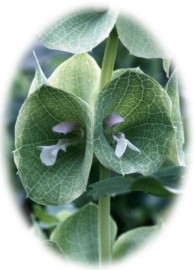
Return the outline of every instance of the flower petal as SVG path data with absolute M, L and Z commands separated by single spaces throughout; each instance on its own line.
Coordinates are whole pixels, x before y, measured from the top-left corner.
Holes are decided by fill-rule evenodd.
M 38 146 L 37 149 L 41 150 L 40 158 L 42 163 L 47 166 L 53 166 L 56 161 L 59 149 L 65 152 L 66 152 L 66 148 L 71 145 L 75 145 L 79 143 L 81 141 L 76 139 L 75 140 L 69 139 L 60 139 L 56 145 L 46 146 Z
M 60 146 L 56 145 L 53 145 L 49 146 L 39 146 L 38 149 L 41 149 L 40 158 L 42 163 L 47 166 L 52 166 L 56 161 L 57 156 L 59 149 L 60 151 Z
M 78 123 L 71 121 L 65 121 L 63 122 L 62 122 L 53 127 L 52 129 L 54 132 L 66 134 L 75 130 L 81 127 L 80 126 Z
M 126 150 L 127 146 L 127 140 L 125 139 L 119 139 L 117 143 L 115 151 L 115 155 L 119 158 L 121 158 Z
M 109 115 L 108 115 L 104 121 L 105 125 L 110 128 L 114 125 L 121 123 L 125 121 L 124 118 L 114 113 L 113 113 Z
M 127 145 L 131 150 L 141 153 L 140 149 L 135 146 L 130 142 L 129 141 L 128 139 L 127 141 Z
M 121 132 L 117 132 L 119 133 L 113 134 L 113 138 L 117 143 L 115 151 L 115 155 L 119 158 L 121 158 L 126 150 L 127 146 L 132 150 L 140 153 L 142 152 L 128 140 L 125 138 L 125 134 Z

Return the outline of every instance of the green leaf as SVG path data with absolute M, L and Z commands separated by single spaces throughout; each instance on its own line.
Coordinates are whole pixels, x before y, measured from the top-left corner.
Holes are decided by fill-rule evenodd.
M 79 54 L 81 55 L 76 55 L 70 58 L 66 61 L 59 65 L 48 80 L 49 84 L 54 87 L 61 89 L 74 94 L 81 98 L 93 106 L 97 94 L 99 89 L 100 69 L 96 62 L 90 55 L 86 54 Z
M 168 56 L 166 52 L 161 47 L 156 40 L 148 30 L 143 26 L 132 18 L 128 16 L 123 15 L 118 18 L 116 25 L 117 30 L 119 38 L 124 46 L 129 50 L 129 52 L 135 56 L 139 57 L 148 58 L 168 58 Z
M 44 84 L 46 85 L 47 83 L 47 79 L 42 70 L 39 63 L 37 58 L 35 52 L 33 52 L 35 59 L 36 62 L 35 75 L 30 87 L 29 91 L 28 96 L 34 92 Z
M 19 113 L 17 120 L 15 129 L 16 147 L 16 151 L 14 151 L 14 157 L 18 172 L 28 197 L 39 204 L 48 205 L 60 205 L 69 203 L 79 196 L 85 191 L 91 166 L 93 153 L 93 126 L 90 109 L 86 103 L 77 97 L 69 93 L 47 86 L 43 86 L 38 90 L 29 96 L 24 103 Z M 37 147 L 46 145 L 55 145 L 62 136 L 57 134 L 52 131 L 52 127 L 66 120 L 76 121 L 81 124 L 85 131 L 85 135 L 83 139 L 83 143 L 68 147 L 67 152 L 59 151 L 55 164 L 51 166 L 45 166 L 40 159 L 40 151 Z
M 108 37 L 117 19 L 118 13 L 114 11 L 110 10 L 102 13 L 96 12 L 91 9 L 89 10 L 84 10 L 71 13 L 67 14 L 51 25 L 41 34 L 40 39 L 43 44 L 47 47 L 51 49 L 55 49 L 64 51 L 76 54 L 84 53 L 90 51 Z
M 51 236 L 51 241 L 55 242 L 62 249 L 64 254 L 74 260 L 85 262 L 99 262 L 98 239 L 98 208 L 95 204 L 90 204 L 85 206 L 72 215 L 57 227 L 53 232 Z M 111 219 L 110 223 L 111 227 L 111 242 L 112 240 L 111 246 L 112 246 L 115 238 L 117 229 L 116 228 L 115 222 Z
M 178 187 L 174 185 L 172 186 L 169 179 L 165 181 L 163 180 L 157 179 L 151 176 L 144 177 L 140 177 L 137 179 L 133 179 L 132 177 L 128 177 L 124 178 L 125 177 L 118 176 L 94 183 L 94 184 L 90 185 L 91 190 L 88 192 L 88 196 L 92 196 L 94 200 L 96 200 L 104 196 L 109 196 L 113 197 L 117 195 L 123 194 L 136 191 L 140 191 L 146 193 L 156 196 L 161 197 L 170 197 L 174 195 L 176 190 L 176 194 L 178 192 L 177 188 Z
M 172 189 L 167 186 L 163 185 L 163 183 L 158 179 L 154 178 L 150 176 L 146 176 L 148 177 L 142 177 L 137 179 L 132 183 L 131 187 L 131 191 L 141 191 L 145 193 L 160 197 L 171 197 L 179 192 L 178 191 L 177 189 Z
M 152 236 L 153 237 L 158 231 L 158 226 L 150 226 L 148 227 L 142 227 L 131 230 L 123 234 L 118 238 L 114 244 L 113 249 L 113 259 L 120 259 L 133 252 L 138 248 L 145 244 L 148 239 Z
M 104 181 L 99 181 L 90 185 L 91 190 L 88 192 L 88 196 L 92 196 L 94 200 L 98 200 L 100 197 L 107 196 L 113 197 L 120 194 L 124 194 L 130 192 L 130 188 L 132 179 L 121 177 L 123 176 L 117 176 L 119 177 L 114 177 L 107 179 L 102 180 Z
M 175 128 L 176 134 L 176 143 L 178 154 L 179 164 L 184 166 L 185 164 L 183 147 L 184 143 L 184 132 L 182 119 L 180 109 L 179 95 L 178 84 L 178 73 L 176 69 L 172 74 L 165 88 L 172 102 L 172 109 L 171 116 L 173 124 Z
M 154 173 L 153 176 L 160 179 L 160 180 L 163 184 L 164 185 L 172 189 L 177 189 L 177 188 L 181 183 L 181 177 L 185 178 L 185 167 L 181 166 L 173 166 L 175 167 L 171 167 L 163 168 Z
M 118 78 L 110 82 L 99 94 L 96 102 L 95 113 L 94 138 L 94 152 L 101 163 L 106 167 L 116 172 L 123 174 L 138 172 L 142 174 L 148 175 L 153 173 L 162 165 L 168 154 L 175 136 L 175 132 L 170 118 L 171 106 L 171 101 L 165 90 L 152 78 L 147 75 L 136 72 L 132 72 L 128 71 Z M 140 149 L 141 153 L 135 152 L 128 148 L 122 157 L 118 158 L 115 154 L 115 144 L 112 145 L 112 136 L 105 135 L 111 130 L 106 130 L 104 126 L 104 118 L 113 113 L 125 118 L 125 122 L 118 125 L 115 129 L 116 132 L 123 132 L 128 140 L 135 146 Z
M 163 68 L 166 74 L 167 78 L 169 78 L 169 71 L 170 69 L 171 59 L 163 59 Z

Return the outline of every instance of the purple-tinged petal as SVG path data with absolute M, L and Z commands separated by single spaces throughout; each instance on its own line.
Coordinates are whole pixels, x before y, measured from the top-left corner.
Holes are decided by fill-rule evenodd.
M 104 121 L 105 125 L 110 128 L 115 125 L 121 123 L 125 121 L 124 118 L 114 113 L 113 113 L 109 115 L 108 115 Z
M 53 127 L 52 129 L 54 132 L 66 134 L 78 129 L 79 127 L 80 129 L 80 125 L 78 123 L 70 121 L 66 121 L 62 122 Z

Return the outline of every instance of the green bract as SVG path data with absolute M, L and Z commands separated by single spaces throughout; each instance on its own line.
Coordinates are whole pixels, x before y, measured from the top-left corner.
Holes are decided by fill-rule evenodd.
M 15 160 L 18 165 L 19 174 L 29 197 L 37 202 L 44 204 L 62 204 L 70 202 L 84 192 L 87 184 L 92 158 L 92 144 L 93 122 L 91 110 L 98 92 L 99 78 L 99 68 L 93 59 L 88 54 L 84 54 L 71 57 L 59 66 L 47 81 L 50 86 L 43 86 L 38 90 L 33 89 L 34 94 L 30 95 L 24 104 L 17 121 L 16 130 L 16 143 Z M 174 130 L 171 121 L 171 102 L 167 94 L 155 80 L 136 69 L 126 69 L 113 72 L 115 79 L 102 90 L 96 101 L 94 135 L 95 154 L 104 166 L 112 170 L 123 174 L 137 172 L 148 175 L 157 170 L 169 155 L 176 160 L 177 155 Z M 52 132 L 52 127 L 65 120 L 77 121 L 89 130 L 89 136 L 86 141 L 86 151 L 80 149 L 80 145 L 72 147 L 71 151 L 59 154 L 66 162 L 62 165 L 59 158 L 53 166 L 47 167 L 40 162 L 40 151 L 36 148 L 42 145 L 52 145 L 57 143 L 58 136 Z M 107 139 L 105 133 L 104 119 L 113 112 L 123 117 L 126 121 L 118 125 L 115 130 L 124 132 L 126 137 L 136 146 L 140 149 L 141 153 L 134 152 L 128 149 L 122 158 L 118 159 L 115 154 L 115 147 Z M 41 84 L 40 76 L 36 73 L 33 85 Z M 79 168 L 83 168 L 83 177 L 79 177 Z M 71 105 L 71 101 L 76 102 L 77 111 Z M 85 112 L 81 120 L 79 111 Z M 59 168 L 64 168 L 64 175 L 61 174 Z M 83 100 L 90 102 L 89 106 Z M 43 120 L 47 127 L 42 125 Z M 59 114 L 60 118 L 54 115 Z M 54 187 L 55 192 L 51 193 Z M 53 86 L 63 90 L 53 88 Z M 44 184 L 47 188 L 45 192 Z
M 72 215 L 59 225 L 53 232 L 51 236 L 51 240 L 58 245 L 65 255 L 76 260 L 84 262 L 98 262 L 99 258 L 99 253 L 98 230 L 98 208 L 95 204 L 90 204 L 85 206 L 74 214 Z M 115 222 L 110 218 L 111 238 L 111 246 L 112 248 L 117 232 L 117 228 Z
M 149 32 L 148 30 L 144 30 L 146 29 L 136 21 L 126 16 L 121 16 L 120 15 L 117 21 L 116 26 L 118 33 L 119 38 L 123 44 L 129 51 L 132 54 L 138 57 L 149 58 L 168 58 L 168 56 L 161 46 L 158 43 L 155 39 Z
M 68 14 L 57 21 L 53 24 L 41 34 L 40 39 L 43 44 L 47 47 L 52 49 L 56 49 L 77 54 L 84 53 L 90 51 L 108 37 L 117 19 L 118 13 L 110 10 L 102 13 L 95 12 L 94 10 L 87 10 L 85 11 L 80 11 Z
M 172 105 L 170 99 L 163 88 L 152 78 L 144 74 L 137 72 L 132 72 L 128 71 L 108 84 L 99 95 L 96 102 L 95 113 L 94 138 L 94 152 L 102 164 L 108 168 L 122 174 L 137 172 L 147 175 L 152 173 L 160 167 L 165 160 L 171 146 L 175 134 L 171 119 L 171 109 Z M 112 113 L 115 113 L 121 116 L 125 119 L 125 122 L 118 125 L 117 130 L 124 133 L 126 137 L 137 147 L 140 149 L 141 153 L 134 152 L 129 149 L 125 153 L 123 157 L 119 160 L 115 155 L 114 148 L 105 136 L 104 127 L 104 119 Z
M 19 174 L 28 197 L 37 203 L 45 205 L 61 205 L 72 203 L 73 210 L 65 208 L 57 214 L 50 213 L 47 208 L 34 205 L 32 216 L 34 227 L 45 244 L 65 257 L 84 262 L 110 262 L 111 258 L 117 259 L 132 251 L 148 238 L 152 234 L 157 231 L 158 226 L 144 227 L 145 223 L 141 222 L 144 218 L 142 213 L 138 223 L 141 227 L 126 232 L 127 228 L 132 228 L 133 224 L 129 226 L 130 218 L 125 225 L 121 216 L 120 220 L 124 227 L 119 227 L 117 240 L 116 241 L 117 227 L 110 215 L 110 208 L 116 219 L 117 215 L 111 207 L 110 197 L 137 191 L 160 197 L 166 197 L 170 200 L 181 191 L 177 188 L 184 166 L 184 155 L 183 151 L 184 135 L 179 102 L 178 81 L 176 70 L 171 74 L 170 57 L 158 44 L 151 34 L 135 21 L 112 10 L 97 12 L 92 9 L 67 14 L 47 28 L 41 35 L 41 41 L 46 47 L 76 54 L 58 66 L 48 78 L 44 75 L 34 52 L 36 63 L 35 76 L 31 84 L 28 96 L 19 113 L 15 128 L 15 145 L 14 158 Z M 140 67 L 130 67 L 131 64 L 121 66 L 122 61 L 116 61 L 116 65 L 119 69 L 114 70 L 118 44 L 121 49 L 123 44 L 131 54 L 137 57 L 148 58 L 163 58 L 149 63 L 156 63 L 159 70 L 162 66 L 167 75 L 161 78 L 165 80 L 171 75 L 165 88 L 150 76 L 146 75 L 146 70 L 140 62 Z M 106 39 L 108 38 L 105 47 L 101 71 L 93 56 L 86 54 Z M 98 199 L 99 207 L 91 203 L 87 203 Z M 94 53 L 101 51 L 104 46 L 100 46 Z M 123 203 L 119 203 L 118 207 L 121 212 Z M 82 194 L 81 199 L 72 202 Z M 101 57 L 95 58 L 101 61 Z M 84 194 L 87 188 L 89 192 Z
M 81 55 L 76 55 L 70 58 L 66 61 L 59 65 L 57 69 L 56 69 L 48 80 L 49 83 L 53 86 L 64 90 L 72 93 L 76 95 L 92 105 L 93 106 L 97 94 L 99 90 L 100 70 L 99 66 L 98 66 L 93 58 L 87 54 L 79 54 Z
M 15 128 L 16 144 L 16 150 L 14 154 L 15 161 L 17 165 L 19 175 L 26 190 L 28 197 L 41 204 L 50 205 L 60 205 L 70 202 L 79 196 L 85 191 L 92 161 L 93 151 L 93 138 L 92 140 L 93 126 L 90 109 L 87 104 L 76 96 L 61 90 L 46 86 L 43 86 L 33 94 L 30 95 L 24 103 L 20 111 Z M 59 152 L 56 163 L 52 166 L 48 167 L 41 163 L 40 156 L 40 150 L 36 148 L 42 145 L 51 145 L 55 144 L 61 136 L 52 131 L 52 127 L 65 120 L 71 120 L 80 123 L 84 129 L 85 133 L 84 142 L 80 144 L 70 147 L 67 153 Z
M 134 229 L 123 234 L 117 239 L 113 247 L 113 259 L 118 259 L 122 258 L 132 252 L 136 249 L 143 244 L 145 244 L 147 239 L 151 236 L 153 236 L 157 234 L 159 228 L 156 226 L 149 226 L 147 227 L 142 227 Z
M 178 74 L 177 70 L 175 70 L 170 77 L 170 78 L 165 88 L 172 101 L 172 110 L 171 114 L 172 122 L 175 128 L 176 134 L 176 143 L 177 147 L 179 164 L 181 165 L 185 165 L 183 146 L 184 144 L 184 135 L 183 124 L 180 109 L 179 98 L 178 79 Z

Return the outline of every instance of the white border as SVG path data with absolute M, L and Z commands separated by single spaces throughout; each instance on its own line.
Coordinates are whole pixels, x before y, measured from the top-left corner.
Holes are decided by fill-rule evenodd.
M 171 1 L 167 0 L 157 1 L 151 0 L 143 1 L 135 0 L 134 2 L 125 0 L 113 1 L 98 0 L 98 6 L 101 3 L 112 6 L 127 11 L 146 25 L 154 32 L 168 49 L 173 53 L 180 70 L 184 86 L 184 92 L 183 94 L 187 101 L 187 105 L 190 118 L 190 140 L 192 137 L 192 124 L 193 112 L 194 70 L 194 37 L 193 33 L 194 19 L 194 13 L 193 4 L 191 0 L 179 1 Z M 24 53 L 29 47 L 33 38 L 49 21 L 65 11 L 80 6 L 86 6 L 94 1 L 51 1 L 31 1 L 17 0 L 15 1 L 7 0 L 0 3 L 0 12 L 1 40 L 0 44 L 1 52 L 1 100 L 0 112 L 1 118 L 1 141 L 3 130 L 3 113 L 6 105 L 7 95 L 14 73 L 20 60 Z M 113 268 L 121 267 L 136 270 L 141 269 L 148 270 L 156 268 L 157 270 L 170 269 L 194 269 L 194 232 L 193 234 L 194 226 L 193 208 L 194 202 L 194 182 L 192 178 L 192 168 L 188 171 L 188 180 L 185 185 L 184 195 L 178 201 L 171 214 L 164 230 L 163 234 L 150 244 L 138 254 L 126 261 L 121 263 Z M 8 177 L 5 169 L 6 165 L 1 152 L 1 176 L 0 199 L 1 212 L 0 229 L 1 248 L 0 255 L 0 265 L 6 267 L 6 269 L 38 269 L 42 268 L 51 269 L 64 269 L 68 265 L 42 248 L 42 247 L 37 239 L 31 236 L 22 217 L 14 203 L 8 181 Z M 191 142 L 189 147 L 190 153 L 189 162 L 192 167 L 193 146 Z M 75 269 L 75 266 L 69 265 L 67 269 Z M 5 141 L 1 142 L 1 150 Z

